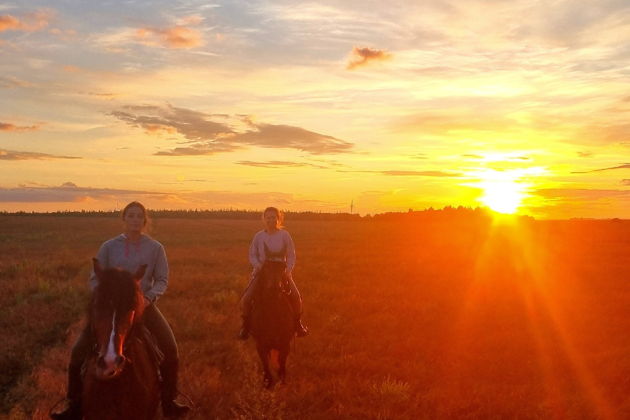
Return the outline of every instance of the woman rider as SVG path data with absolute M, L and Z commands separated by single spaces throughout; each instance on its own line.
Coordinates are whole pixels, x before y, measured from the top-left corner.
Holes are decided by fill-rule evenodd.
M 308 335 L 308 329 L 301 323 L 302 305 L 301 296 L 292 277 L 292 272 L 296 259 L 294 243 L 288 231 L 282 227 L 283 213 L 274 207 L 267 207 L 263 213 L 263 221 L 266 228 L 256 233 L 249 248 L 249 260 L 253 267 L 249 283 L 240 301 L 243 321 L 239 336 L 243 341 L 249 337 L 250 319 L 253 293 L 255 289 L 259 271 L 266 260 L 275 261 L 281 261 L 286 263 L 285 275 L 291 288 L 290 299 L 295 319 L 296 336 L 301 337 Z
M 162 379 L 162 407 L 165 417 L 180 417 L 188 412 L 190 408 L 175 401 L 177 394 L 177 380 L 179 359 L 177 346 L 172 330 L 156 304 L 157 299 L 166 291 L 168 283 L 168 264 L 163 246 L 143 232 L 147 222 L 147 211 L 141 203 L 135 201 L 128 204 L 122 212 L 125 233 L 111 239 L 102 244 L 96 257 L 104 269 L 116 267 L 124 269 L 133 273 L 143 264 L 147 265 L 145 275 L 141 281 L 141 287 L 144 297 L 145 310 L 143 316 L 143 322 L 156 339 L 160 349 L 164 354 L 164 359 L 160 367 Z M 67 409 L 62 412 L 50 415 L 54 420 L 81 419 L 81 396 L 82 392 L 81 367 L 89 353 L 94 341 L 90 328 L 87 324 L 73 347 L 68 372 Z M 98 281 L 93 270 L 89 280 L 90 289 L 94 290 Z

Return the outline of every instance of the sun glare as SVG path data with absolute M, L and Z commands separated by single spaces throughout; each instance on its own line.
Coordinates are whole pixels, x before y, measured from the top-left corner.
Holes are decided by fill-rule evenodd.
M 467 184 L 474 186 L 482 191 L 482 195 L 477 200 L 492 210 L 502 214 L 516 214 L 523 203 L 523 200 L 529 196 L 527 192 L 531 184 L 523 179 L 527 176 L 539 172 L 539 168 L 530 168 L 525 170 L 521 169 L 499 171 L 490 169 L 486 169 L 474 174 L 479 180 L 473 184 Z
M 463 185 L 473 187 L 481 191 L 481 195 L 476 200 L 493 211 L 501 214 L 510 215 L 518 213 L 525 207 L 524 201 L 531 202 L 532 198 L 529 192 L 533 185 L 537 183 L 536 178 L 548 172 L 544 167 L 529 167 L 526 168 L 500 169 L 482 168 L 471 169 L 468 173 L 472 181 Z M 503 162 L 503 159 L 495 161 Z
M 483 194 L 480 198 L 480 201 L 492 210 L 501 213 L 508 214 L 512 214 L 516 212 L 522 203 L 525 196 L 524 189 L 526 187 L 510 179 L 506 180 L 488 180 L 480 182 L 480 186 L 483 190 Z

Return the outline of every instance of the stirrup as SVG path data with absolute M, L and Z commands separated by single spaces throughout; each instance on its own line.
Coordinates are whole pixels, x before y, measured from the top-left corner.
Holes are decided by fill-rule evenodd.
M 162 410 L 165 417 L 170 418 L 179 418 L 186 415 L 191 409 L 190 405 L 185 404 L 181 404 L 174 400 L 168 400 L 162 402 Z
M 63 411 L 55 413 L 50 413 L 49 415 L 51 419 L 56 420 L 79 420 L 83 418 L 82 412 L 82 408 L 80 402 L 75 401 L 67 399 L 67 407 Z
M 238 339 L 243 340 L 247 340 L 249 336 L 249 330 L 246 328 L 241 328 L 241 329 L 237 337 Z

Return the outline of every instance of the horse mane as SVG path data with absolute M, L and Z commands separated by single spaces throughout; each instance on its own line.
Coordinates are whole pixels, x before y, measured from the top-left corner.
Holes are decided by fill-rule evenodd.
M 104 270 L 102 276 L 98 279 L 98 283 L 93 294 L 90 306 L 97 309 L 102 309 L 113 308 L 119 313 L 125 313 L 141 307 L 141 294 L 137 283 L 132 274 L 127 271 L 116 268 L 109 268 Z

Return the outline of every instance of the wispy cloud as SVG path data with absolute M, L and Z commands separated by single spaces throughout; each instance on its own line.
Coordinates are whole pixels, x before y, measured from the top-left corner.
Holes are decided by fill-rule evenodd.
M 630 179 L 623 179 L 621 182 L 622 185 L 626 186 L 630 186 Z
M 139 200 L 149 208 L 196 209 L 224 209 L 228 208 L 245 209 L 261 209 L 270 204 L 285 209 L 305 210 L 326 209 L 339 204 L 327 201 L 305 198 L 291 193 L 270 191 L 242 192 L 216 190 L 189 192 L 164 192 L 160 191 L 86 187 L 79 186 L 72 182 L 67 182 L 58 186 L 50 186 L 30 183 L 13 188 L 0 188 L 0 203 L 19 203 L 26 204 L 65 203 L 68 207 L 63 208 L 79 209 L 88 207 L 97 208 L 112 208 L 114 203 L 121 203 Z
M 392 55 L 384 50 L 380 50 L 367 47 L 357 47 L 355 46 L 352 51 L 350 57 L 349 61 L 346 68 L 349 70 L 352 70 L 366 65 L 371 62 L 378 61 L 384 61 L 390 59 Z
M 53 11 L 49 9 L 42 9 L 37 11 L 18 16 L 7 14 L 0 15 L 0 33 L 6 31 L 15 31 L 32 32 L 41 30 L 47 27 L 54 15 Z
M 591 170 L 585 171 L 576 171 L 570 173 L 576 174 L 580 174 L 596 172 L 611 170 L 618 169 L 629 169 L 630 167 L 630 163 L 626 163 L 626 164 L 619 165 L 617 166 L 604 168 Z
M 602 189 L 588 189 L 584 188 L 580 189 L 562 188 L 556 189 L 540 189 L 533 191 L 533 193 L 542 197 L 552 199 L 566 201 L 578 201 L 585 200 L 585 201 L 616 197 L 626 197 L 630 198 L 630 190 Z
M 54 155 L 43 153 L 31 152 L 11 151 L 13 150 L 0 149 L 0 160 L 39 160 L 62 159 L 81 159 L 80 157 L 68 156 L 64 156 Z
M 15 77 L 4 77 L 0 76 L 0 88 L 9 88 L 28 87 L 33 86 L 29 82 L 19 79 Z
M 111 113 L 111 115 L 133 126 L 143 128 L 148 134 L 165 133 L 171 135 L 177 133 L 189 140 L 191 144 L 185 147 L 179 147 L 171 150 L 158 152 L 159 155 L 181 156 L 186 155 L 202 155 L 233 151 L 246 146 L 254 146 L 268 148 L 284 148 L 301 150 L 313 154 L 329 154 L 349 152 L 353 144 L 334 137 L 310 131 L 300 127 L 253 122 L 249 116 L 231 116 L 223 114 L 209 114 L 168 105 L 164 107 L 150 106 L 129 106 Z
M 380 174 L 389 176 L 414 177 L 418 176 L 425 177 L 459 177 L 464 176 L 460 173 L 454 172 L 437 171 L 435 170 L 427 171 L 399 170 L 384 170 L 380 171 L 372 170 L 336 170 L 339 172 L 362 173 L 369 173 Z
M 195 29 L 182 26 L 173 26 L 175 27 L 160 28 L 148 27 L 138 29 L 135 34 L 135 40 L 142 44 L 152 46 L 158 46 L 175 49 L 188 49 L 198 47 L 204 44 L 201 32 Z
M 415 176 L 438 177 L 459 177 L 463 174 L 458 173 L 439 171 L 412 171 L 390 170 L 385 171 L 380 172 L 385 175 L 396 176 Z
M 295 149 L 315 154 L 331 154 L 348 152 L 352 147 L 351 143 L 336 138 L 332 136 L 317 133 L 298 127 L 286 125 L 278 125 L 261 123 L 255 125 L 255 129 L 245 132 L 237 134 L 234 137 L 226 139 L 231 142 L 242 143 L 254 146 L 273 148 L 286 148 Z
M 273 168 L 296 167 L 313 167 L 323 169 L 328 168 L 321 165 L 317 165 L 309 163 L 300 162 L 280 161 L 254 162 L 256 161 L 238 161 L 237 164 L 248 166 L 267 168 Z
M 39 125 L 25 126 L 17 126 L 13 124 L 9 123 L 0 122 L 0 131 L 12 131 L 19 132 L 30 131 L 34 131 L 39 129 Z
M 80 187 L 71 182 L 67 182 L 59 186 L 32 186 L 24 185 L 14 188 L 0 188 L 0 202 L 21 202 L 25 203 L 44 202 L 81 202 L 91 200 L 97 200 L 123 198 L 134 199 L 140 196 L 165 196 L 165 193 L 137 190 L 131 190 L 102 188 Z
M 212 155 L 218 153 L 232 152 L 241 148 L 236 145 L 209 142 L 196 144 L 190 147 L 179 147 L 169 150 L 156 152 L 155 155 L 162 156 L 195 156 Z

